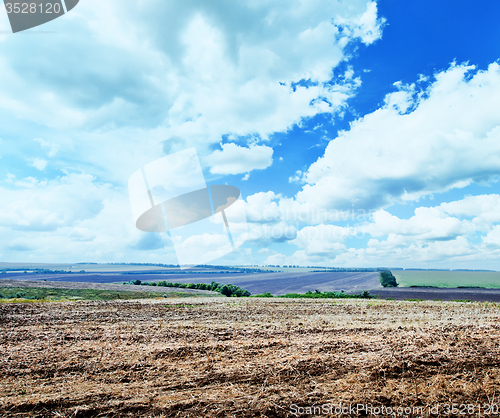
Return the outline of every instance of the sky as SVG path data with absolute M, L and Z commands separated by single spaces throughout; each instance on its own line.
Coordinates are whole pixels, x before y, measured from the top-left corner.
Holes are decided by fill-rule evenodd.
M 248 239 L 239 249 L 211 262 L 215 264 L 289 265 L 351 267 L 462 268 L 500 270 L 500 25 L 500 3 L 492 0 L 395 1 L 335 0 L 254 1 L 82 0 L 71 12 L 46 24 L 13 34 L 5 10 L 0 8 L 0 256 L 2 262 L 114 262 L 177 263 L 170 233 L 143 232 L 136 228 L 129 198 L 128 182 L 133 173 L 159 158 L 194 147 L 207 185 L 233 185 L 240 189 L 247 217 Z

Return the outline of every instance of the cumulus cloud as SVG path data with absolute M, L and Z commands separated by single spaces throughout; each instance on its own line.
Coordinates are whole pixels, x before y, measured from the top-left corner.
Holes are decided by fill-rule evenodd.
M 16 230 L 33 231 L 53 231 L 64 226 L 73 226 L 78 222 L 98 214 L 101 210 L 110 185 L 95 186 L 93 176 L 72 174 L 62 178 L 48 182 L 39 182 L 33 178 L 29 178 L 16 182 L 18 189 L 14 190 L 6 189 L 1 189 L 2 194 L 5 198 L 5 202 L 0 213 L 0 226 Z M 26 184 L 25 189 L 20 187 Z
M 324 224 L 298 227 L 297 237 L 289 242 L 298 248 L 290 257 L 278 253 L 271 255 L 274 262 L 311 264 L 318 263 L 335 266 L 372 266 L 376 265 L 412 267 L 426 263 L 440 267 L 447 267 L 461 263 L 474 263 L 479 268 L 487 268 L 485 262 L 494 261 L 500 253 L 500 196 L 496 194 L 489 195 L 467 196 L 460 200 L 442 203 L 437 206 L 416 208 L 412 217 L 406 219 L 393 215 L 386 210 L 379 210 L 351 225 L 344 226 Z M 271 257 L 266 262 L 271 263 Z M 278 209 L 279 204 L 275 202 Z
M 415 208 L 415 215 L 409 219 L 400 219 L 383 210 L 376 212 L 374 216 L 375 221 L 364 229 L 373 237 L 396 234 L 402 237 L 406 237 L 407 243 L 416 240 L 430 241 L 433 240 L 450 240 L 454 239 L 458 236 L 470 232 L 472 225 L 469 226 L 457 218 L 449 216 L 439 207 L 428 208 L 426 207 Z
M 252 145 L 249 147 L 242 147 L 232 143 L 221 144 L 222 150 L 217 150 L 204 159 L 210 166 L 210 172 L 216 174 L 236 174 L 247 173 L 255 169 L 264 169 L 270 166 L 273 161 L 272 157 L 273 153 L 273 148 L 263 145 Z
M 141 232 L 135 228 L 126 189 L 113 187 L 111 184 L 99 182 L 93 175 L 71 173 L 53 180 L 40 182 L 36 178 L 17 180 L 11 176 L 12 183 L 7 183 L 9 187 L 1 187 L 0 191 L 4 197 L 3 204 L 0 209 L 0 232 L 4 238 L 0 247 L 0 253 L 4 259 L 23 262 L 30 261 L 57 262 L 64 260 L 71 262 L 90 260 L 99 262 L 120 261 L 162 262 L 175 263 L 176 259 L 170 238 Z M 21 188 L 21 183 L 26 183 L 27 187 Z
M 382 108 L 352 123 L 350 130 L 343 132 L 328 145 L 323 156 L 310 166 L 302 179 L 307 183 L 297 197 L 298 202 L 308 202 L 320 207 L 343 209 L 350 207 L 353 202 L 364 208 L 377 209 L 398 202 L 417 200 L 424 196 L 466 186 L 474 182 L 480 183 L 496 180 L 500 173 L 500 162 L 497 157 L 500 150 L 500 116 L 496 110 L 497 97 L 500 93 L 500 67 L 496 62 L 483 71 L 475 71 L 473 66 L 453 65 L 447 70 L 436 75 L 436 80 L 425 90 L 417 93 L 414 86 L 401 86 L 400 91 L 388 95 Z
M 232 133 L 239 135 L 255 134 L 265 137 L 273 132 L 286 130 L 290 125 L 319 112 L 334 111 L 349 97 L 352 86 L 344 88 L 326 83 L 332 78 L 332 69 L 345 58 L 344 49 L 349 42 L 358 41 L 368 44 L 379 38 L 381 21 L 377 17 L 376 3 L 357 0 L 349 2 L 320 0 L 294 2 L 248 2 L 196 1 L 187 3 L 153 0 L 146 7 L 132 0 L 110 0 L 104 5 L 99 0 L 89 0 L 79 5 L 70 16 L 50 22 L 46 28 L 67 34 L 63 37 L 42 39 L 35 45 L 18 38 L 16 43 L 4 43 L 4 59 L 0 65 L 2 75 L 0 107 L 15 116 L 58 128 L 83 128 L 131 126 L 145 128 L 168 127 L 169 136 L 187 137 L 190 142 L 218 141 L 223 134 Z M 314 85 L 292 89 L 290 84 L 304 79 L 312 81 Z M 22 58 L 30 55 L 31 66 Z M 57 54 L 57 66 L 50 58 Z M 29 87 L 24 81 L 30 79 Z
M 273 150 L 262 142 L 276 132 L 285 132 L 293 125 L 318 114 L 342 112 L 347 99 L 355 94 L 360 82 L 351 75 L 332 83 L 333 69 L 348 58 L 346 46 L 359 42 L 368 44 L 380 37 L 381 22 L 377 17 L 375 2 L 326 0 L 259 2 L 192 1 L 184 2 L 153 0 L 146 5 L 132 0 L 86 0 L 66 16 L 46 24 L 44 29 L 58 34 L 38 37 L 35 43 L 27 36 L 0 36 L 2 55 L 0 62 L 0 127 L 17 142 L 11 159 L 4 158 L 7 172 L 12 173 L 5 181 L 5 202 L 0 214 L 0 227 L 12 241 L 15 234 L 25 234 L 36 250 L 30 256 L 43 260 L 77 258 L 114 260 L 136 254 L 131 248 L 154 248 L 149 252 L 140 252 L 140 260 L 174 254 L 171 248 L 141 237 L 131 230 L 120 233 L 113 229 L 134 223 L 123 214 L 129 203 L 119 194 L 133 171 L 165 154 L 195 146 L 202 161 L 210 162 L 212 172 L 218 174 L 241 174 L 271 166 Z M 240 145 L 225 144 L 220 151 L 213 152 L 213 145 L 228 137 Z M 47 178 L 34 178 L 31 167 L 47 171 Z M 8 31 L 8 19 L 3 13 L 0 28 Z M 6 249 L 2 256 L 16 258 L 15 251 Z M 123 237 L 120 244 L 115 237 Z
M 56 154 L 59 147 L 59 145 L 57 144 L 52 143 L 41 138 L 35 138 L 34 141 L 40 144 L 40 146 L 44 148 L 48 148 L 47 155 L 50 158 L 54 157 Z
M 374 1 L 370 3 L 368 3 L 367 9 L 359 18 L 351 20 L 345 19 L 341 17 L 337 18 L 337 24 L 341 24 L 345 32 L 348 32 L 349 36 L 361 38 L 364 43 L 368 45 L 374 42 L 381 37 L 381 30 L 385 22 L 385 19 L 377 19 L 377 5 Z
M 305 173 L 297 173 L 290 181 L 307 183 L 293 199 L 272 192 L 255 194 L 247 199 L 250 224 L 280 225 L 281 230 L 287 225 L 296 227 L 296 237 L 287 241 L 298 249 L 289 256 L 278 252 L 269 255 L 265 263 L 278 264 L 317 264 L 352 266 L 369 266 L 378 265 L 412 267 L 423 265 L 442 267 L 456 266 L 490 268 L 500 254 L 500 197 L 496 194 L 472 196 L 431 207 L 417 207 L 410 218 L 406 219 L 390 214 L 390 207 L 397 203 L 403 204 L 454 189 L 463 188 L 473 183 L 484 184 L 496 183 L 500 174 L 500 119 L 495 103 L 500 91 L 500 66 L 495 62 L 485 70 L 477 71 L 473 66 L 452 64 L 449 69 L 435 75 L 435 80 L 425 88 L 420 87 L 422 78 L 412 85 L 395 84 L 397 91 L 387 95 L 381 108 L 352 123 L 351 127 L 329 143 L 324 155 L 311 165 Z
M 47 161 L 43 159 L 38 158 L 34 158 L 31 164 L 31 165 L 37 169 L 41 171 L 42 171 L 46 168 L 47 164 Z

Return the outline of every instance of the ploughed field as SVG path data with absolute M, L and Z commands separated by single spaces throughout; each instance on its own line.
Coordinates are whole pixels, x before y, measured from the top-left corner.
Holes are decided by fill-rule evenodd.
M 246 274 L 242 273 L 223 273 L 154 274 L 145 273 L 137 274 L 116 273 L 82 274 L 77 273 L 67 274 L 25 274 L 21 272 L 0 275 L 0 287 L 3 279 L 22 281 L 27 280 L 43 280 L 69 283 L 73 282 L 100 283 L 120 283 L 138 279 L 144 282 L 161 281 L 184 283 L 210 283 L 214 281 L 225 284 L 233 284 L 249 291 L 253 294 L 268 292 L 277 295 L 295 292 L 302 293 L 315 290 L 326 291 L 339 291 L 343 289 L 350 292 L 358 292 L 371 289 L 381 288 L 378 272 L 325 272 L 257 273 Z
M 305 416 L 311 406 L 330 408 L 361 405 L 409 412 L 399 416 L 445 416 L 446 406 L 454 403 L 469 416 L 484 416 L 486 410 L 498 412 L 500 388 L 500 305 L 494 303 L 422 302 L 368 300 L 192 298 L 184 299 L 96 302 L 0 304 L 0 416 L 75 417 L 166 417 L 175 416 L 196 417 Z M 440 414 L 429 414 L 429 408 L 437 406 Z

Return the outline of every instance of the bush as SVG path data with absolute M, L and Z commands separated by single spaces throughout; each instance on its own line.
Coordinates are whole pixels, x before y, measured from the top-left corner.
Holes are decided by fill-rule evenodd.
M 225 285 L 220 289 L 220 293 L 226 296 L 226 297 L 230 297 L 232 294 L 232 290 L 226 285 Z
M 368 291 L 363 291 L 359 294 L 350 294 L 333 291 L 331 292 L 318 292 L 320 293 L 314 292 L 309 291 L 304 294 L 294 293 L 288 293 L 284 295 L 280 295 L 276 297 L 283 298 L 310 298 L 314 299 L 327 298 L 331 299 L 346 298 L 354 298 L 371 299 L 376 296 L 370 295 Z
M 397 287 L 398 285 L 396 279 L 390 270 L 384 270 L 379 273 L 380 282 L 383 287 Z
M 132 281 L 122 283 L 124 284 L 128 284 L 148 286 L 154 286 L 169 287 L 182 288 L 204 290 L 214 291 L 222 294 L 228 297 L 247 297 L 252 296 L 250 292 L 237 286 L 230 284 L 225 285 L 215 282 L 215 281 L 210 284 L 202 283 L 175 283 L 163 281 L 153 282 L 141 282 L 141 280 L 134 280 Z
M 240 289 L 242 288 L 237 288 L 237 289 L 233 294 L 232 296 L 241 297 L 247 297 L 251 296 L 251 294 L 248 290 Z

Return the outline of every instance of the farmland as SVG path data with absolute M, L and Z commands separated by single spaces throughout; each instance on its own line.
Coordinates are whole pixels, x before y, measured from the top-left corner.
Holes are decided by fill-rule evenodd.
M 2 372 L 0 391 L 0 416 L 75 417 L 93 416 L 196 417 L 264 416 L 273 417 L 290 416 L 291 408 L 328 404 L 368 404 L 387 407 L 411 407 L 444 405 L 451 402 L 470 405 L 496 405 L 500 386 L 500 305 L 492 303 L 420 302 L 369 300 L 316 300 L 205 298 L 155 300 L 20 304 L 0 304 L 0 361 Z
M 250 291 L 253 294 L 268 292 L 276 295 L 294 292 L 303 293 L 316 290 L 325 291 L 343 290 L 355 292 L 376 288 L 381 288 L 377 272 L 339 272 L 317 273 L 308 272 L 302 273 L 256 273 L 248 274 L 222 273 L 156 274 L 149 273 L 139 274 L 127 274 L 123 272 L 103 273 L 37 274 L 17 272 L 0 275 L 0 284 L 5 280 L 33 281 L 68 282 L 85 282 L 94 284 L 101 283 L 121 283 L 137 279 L 148 282 L 166 281 L 184 283 L 209 283 L 214 281 L 226 284 L 230 283 Z
M 45 287 L 23 286 L 25 287 L 5 286 L 0 287 L 0 302 L 17 302 L 17 299 L 22 299 L 26 302 L 44 301 L 45 302 L 59 301 L 94 300 L 118 300 L 147 299 L 163 297 L 164 298 L 194 297 L 207 296 L 220 296 L 216 293 L 210 292 L 190 292 L 170 291 L 170 288 L 165 292 L 152 292 L 141 290 L 130 291 L 116 290 L 109 290 L 82 288 L 49 287 Z M 68 282 L 68 287 L 74 284 Z M 41 286 L 37 282 L 36 285 Z
M 405 287 L 414 286 L 432 286 L 445 288 L 470 287 L 500 288 L 500 272 L 494 271 L 454 271 L 424 270 L 394 270 L 393 273 L 400 285 Z

